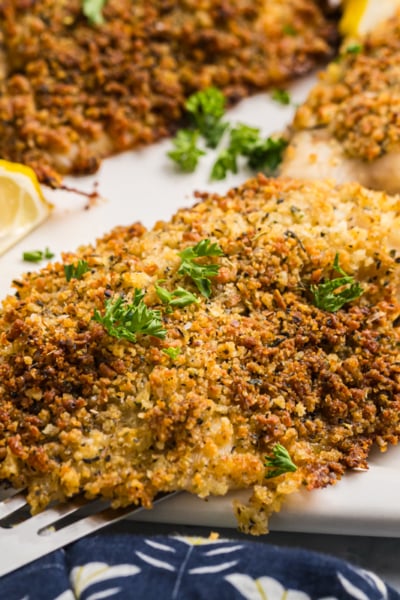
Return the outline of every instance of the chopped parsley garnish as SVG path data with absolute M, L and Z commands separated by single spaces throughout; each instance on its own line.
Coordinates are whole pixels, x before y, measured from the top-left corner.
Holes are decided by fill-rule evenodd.
M 72 279 L 81 279 L 84 274 L 89 271 L 89 266 L 86 260 L 80 259 L 76 265 L 72 264 L 64 264 L 64 271 L 66 279 L 68 282 Z
M 238 172 L 237 161 L 237 154 L 228 148 L 221 151 L 219 155 L 212 168 L 210 176 L 211 180 L 222 180 L 226 177 L 228 172 L 236 173 Z
M 235 127 L 231 129 L 230 136 L 230 140 L 229 147 L 234 153 L 244 155 L 248 155 L 251 150 L 260 140 L 260 132 L 259 128 L 253 127 L 240 123 Z
M 193 172 L 197 167 L 200 156 L 205 155 L 205 152 L 197 147 L 197 141 L 200 133 L 196 130 L 182 129 L 177 132 L 175 137 L 172 141 L 175 149 L 168 152 L 168 156 L 177 163 L 181 170 L 188 173 Z
M 291 24 L 287 24 L 283 26 L 283 31 L 286 35 L 295 36 L 297 35 L 297 31 Z
M 23 260 L 29 262 L 39 262 L 45 259 L 50 259 L 54 257 L 54 253 L 53 253 L 46 247 L 44 251 L 39 250 L 27 251 L 23 253 Z
M 211 243 L 209 239 L 204 239 L 194 246 L 187 248 L 178 254 L 181 259 L 181 263 L 178 272 L 181 275 L 189 276 L 193 281 L 202 295 L 209 298 L 211 294 L 211 283 L 210 278 L 218 275 L 220 265 L 216 264 L 200 264 L 195 260 L 204 257 L 222 256 L 223 252 L 217 243 Z
M 132 342 L 136 342 L 137 338 L 137 334 L 149 335 L 163 339 L 166 337 L 166 331 L 163 327 L 160 311 L 151 309 L 143 302 L 144 292 L 139 289 L 135 289 L 133 301 L 130 304 L 127 299 L 120 295 L 116 299 L 111 298 L 105 301 L 105 311 L 103 315 L 96 309 L 92 318 L 97 322 L 103 325 L 108 334 L 119 339 L 126 339 Z
M 180 355 L 181 351 L 179 347 L 167 347 L 169 348 L 162 349 L 162 352 L 166 354 L 168 356 L 173 360 L 174 360 Z
M 272 99 L 279 103 L 283 105 L 289 105 L 291 101 L 291 99 L 290 95 L 288 91 L 283 89 L 275 89 L 272 93 L 271 95 Z
M 254 170 L 263 170 L 269 174 L 275 172 L 281 161 L 283 152 L 286 147 L 288 142 L 282 138 L 261 138 L 259 129 L 242 124 L 240 124 L 231 130 L 230 135 L 230 140 L 228 148 L 222 151 L 214 164 L 211 174 L 211 179 L 216 180 L 224 179 L 226 175 L 229 171 L 237 174 L 237 157 L 242 156 L 247 157 L 247 165 Z
M 221 121 L 225 111 L 225 98 L 222 92 L 218 89 L 214 87 L 209 87 L 190 96 L 185 105 L 186 109 L 190 114 L 195 126 L 205 140 L 208 147 L 212 148 L 216 148 L 219 142 L 228 126 L 228 124 Z
M 191 118 L 193 127 L 179 130 L 172 142 L 175 148 L 167 153 L 170 158 L 176 162 L 183 172 L 192 172 L 196 169 L 200 158 L 206 152 L 201 148 L 199 137 L 203 138 L 203 148 L 217 148 L 225 132 L 229 129 L 229 143 L 227 147 L 221 149 L 211 171 L 210 180 L 223 180 L 229 172 L 238 173 L 238 157 L 243 156 L 247 158 L 247 166 L 252 169 L 264 171 L 269 175 L 273 174 L 281 161 L 283 152 L 289 142 L 281 138 L 270 137 L 262 138 L 259 129 L 243 124 L 232 126 L 223 120 L 225 108 L 225 98 L 221 91 L 211 86 L 193 95 L 186 102 L 185 107 Z M 273 97 L 278 101 L 285 104 L 290 103 L 290 94 L 284 90 L 275 90 Z
M 284 473 L 289 472 L 295 472 L 297 469 L 296 465 L 293 462 L 287 450 L 284 446 L 277 442 L 272 449 L 272 456 L 267 456 L 265 464 L 268 470 L 266 474 L 266 478 L 271 478 L 276 477 Z
M 361 285 L 355 281 L 353 276 L 346 274 L 339 264 L 339 254 L 336 253 L 332 268 L 341 275 L 341 276 L 319 284 L 310 286 L 310 289 L 314 299 L 315 306 L 329 312 L 335 312 L 341 308 L 347 303 L 356 299 L 363 294 L 363 289 Z
M 103 17 L 102 10 L 108 0 L 82 0 L 82 11 L 90 23 L 94 25 L 100 25 L 104 23 L 104 19 Z
M 261 140 L 252 147 L 248 155 L 248 163 L 249 167 L 255 170 L 261 170 L 269 174 L 274 173 L 282 160 L 283 153 L 289 142 L 283 138 L 277 138 L 269 137 Z
M 228 172 L 238 173 L 237 158 L 242 155 L 248 155 L 253 147 L 260 140 L 260 129 L 243 124 L 239 124 L 230 130 L 229 146 L 220 153 L 212 168 L 211 175 L 211 180 L 221 180 L 225 178 Z
M 156 292 L 161 301 L 169 306 L 174 307 L 182 308 L 191 304 L 200 302 L 199 300 L 194 294 L 187 290 L 181 287 L 177 288 L 171 292 L 157 284 L 155 286 Z
M 353 44 L 349 44 L 345 49 L 345 52 L 348 54 L 359 54 L 363 49 L 363 48 L 362 44 L 358 43 L 351 43 Z

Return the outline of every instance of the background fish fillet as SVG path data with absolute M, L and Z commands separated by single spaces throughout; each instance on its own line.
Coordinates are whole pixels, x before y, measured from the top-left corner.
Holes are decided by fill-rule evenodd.
M 356 181 L 373 189 L 382 189 L 394 194 L 400 191 L 400 31 L 400 11 L 396 15 L 359 40 L 350 40 L 344 43 L 339 58 L 320 74 L 320 79 L 309 95 L 306 101 L 297 111 L 290 133 L 290 144 L 280 171 L 282 175 L 295 177 L 316 178 L 332 177 L 338 182 Z
M 225 94 L 230 105 L 248 95 L 307 72 L 319 61 L 330 56 L 336 37 L 334 26 L 325 17 L 318 3 L 310 0 L 236 0 L 228 2 L 224 0 L 153 0 L 107 0 L 104 10 L 104 25 L 92 26 L 83 18 L 81 0 L 43 0 L 32 2 L 21 0 L 6 0 L 0 4 L 0 27 L 3 55 L 0 88 L 0 157 L 32 165 L 43 182 L 56 186 L 62 174 L 94 173 L 102 158 L 111 154 L 153 142 L 174 132 L 182 118 L 185 99 L 194 92 L 211 85 L 217 85 Z

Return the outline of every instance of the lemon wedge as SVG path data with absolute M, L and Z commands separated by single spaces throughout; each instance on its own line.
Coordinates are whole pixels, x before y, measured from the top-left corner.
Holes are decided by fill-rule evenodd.
M 361 37 L 371 31 L 381 22 L 389 18 L 395 14 L 397 8 L 400 7 L 400 0 L 343 0 L 343 14 L 340 23 L 340 30 L 342 35 L 352 37 Z
M 34 172 L 30 167 L 0 159 L 0 254 L 2 254 L 18 241 L 41 223 L 49 216 L 52 206 L 44 197 L 40 185 Z

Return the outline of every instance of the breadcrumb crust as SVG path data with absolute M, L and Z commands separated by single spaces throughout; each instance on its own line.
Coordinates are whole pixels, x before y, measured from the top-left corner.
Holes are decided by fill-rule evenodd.
M 335 483 L 347 469 L 367 467 L 367 457 L 373 443 L 383 449 L 399 440 L 400 424 L 399 288 L 400 248 L 395 232 L 400 222 L 400 199 L 349 184 L 336 188 L 332 182 L 303 182 L 259 176 L 223 196 L 198 194 L 196 206 L 181 210 L 168 222 L 159 222 L 149 232 L 140 224 L 115 229 L 96 243 L 64 256 L 64 264 L 86 259 L 91 269 L 80 279 L 66 280 L 62 263 L 53 263 L 14 282 L 16 294 L 5 299 L 0 316 L 0 478 L 28 489 L 28 500 L 36 512 L 49 502 L 79 494 L 111 498 L 115 506 L 139 502 L 148 508 L 159 491 L 186 490 L 201 497 L 226 494 L 231 489 L 254 489 L 248 506 L 237 504 L 235 510 L 241 530 L 257 534 L 267 531 L 269 513 L 278 510 L 286 495 L 305 485 L 309 490 Z M 162 310 L 166 340 L 140 335 L 136 344 L 110 337 L 99 323 L 91 320 L 95 309 L 103 311 L 105 299 L 121 294 L 131 298 L 136 287 L 145 290 L 147 306 Z M 168 311 L 154 291 L 159 279 L 170 292 L 180 286 L 199 293 L 189 278 L 179 275 L 179 252 L 205 238 L 218 243 L 225 254 L 212 260 L 220 264 L 219 274 L 212 280 L 212 298 L 199 297 L 199 303 Z M 342 268 L 363 285 L 363 295 L 334 314 L 314 307 L 309 286 L 332 276 L 332 263 L 338 251 Z M 277 442 L 287 447 L 298 471 L 267 480 L 265 460 Z M 162 351 L 170 347 L 181 349 L 175 360 Z

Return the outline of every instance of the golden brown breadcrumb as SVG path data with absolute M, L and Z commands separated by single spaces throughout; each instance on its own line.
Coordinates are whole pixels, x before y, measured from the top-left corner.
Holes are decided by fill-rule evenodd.
M 79 493 L 110 498 L 115 506 L 139 502 L 148 507 L 159 491 L 186 490 L 201 497 L 226 494 L 230 489 L 254 489 L 249 506 L 237 505 L 235 511 L 243 531 L 265 533 L 270 512 L 278 509 L 286 495 L 302 486 L 312 489 L 335 483 L 348 468 L 366 467 L 369 451 L 375 442 L 382 450 L 398 440 L 400 429 L 399 282 L 400 248 L 397 233 L 400 221 L 400 198 L 366 190 L 355 184 L 334 187 L 333 183 L 267 179 L 261 176 L 222 196 L 199 194 L 196 206 L 181 210 L 168 222 L 159 222 L 148 232 L 141 224 L 117 228 L 96 243 L 63 256 L 64 264 L 77 265 L 78 259 L 87 261 L 89 269 L 79 278 L 66 279 L 63 263 L 53 263 L 14 282 L 16 294 L 5 299 L 0 316 L 0 477 L 28 490 L 28 500 L 36 512 L 53 499 L 64 499 Z M 136 343 L 110 336 L 100 323 L 92 319 L 96 310 L 104 314 L 104 301 L 122 296 L 132 299 L 135 289 L 143 290 L 147 307 L 160 311 L 166 339 L 138 334 Z M 333 314 L 315 306 L 310 287 L 336 276 L 331 267 L 338 252 L 341 267 L 362 285 L 363 294 Z M 218 274 L 211 278 L 211 298 L 201 295 L 190 277 L 179 272 L 181 261 L 179 253 L 205 239 L 218 244 L 224 255 L 199 260 L 219 264 Z M 278 442 L 287 448 L 298 470 L 268 479 L 265 463 Z M 157 284 L 172 292 L 181 287 L 196 295 L 198 301 L 183 307 L 167 307 L 156 292 Z
M 328 127 L 328 133 L 341 142 L 341 147 L 348 157 L 368 161 L 372 161 L 394 150 L 398 151 L 400 140 L 400 10 L 394 17 L 380 25 L 359 42 L 355 43 L 345 42 L 340 55 L 320 76 L 320 81 L 312 90 L 306 102 L 298 109 L 294 122 L 294 130 Z
M 104 9 L 104 25 L 89 24 L 83 15 L 81 0 L 5 0 L 0 3 L 0 28 L 2 48 L 0 91 L 0 154 L 2 158 L 25 163 L 33 167 L 43 182 L 55 186 L 60 183 L 60 174 L 94 173 L 102 158 L 114 153 L 153 142 L 171 134 L 179 125 L 184 113 L 184 102 L 191 93 L 215 84 L 225 93 L 229 106 L 250 94 L 310 71 L 317 62 L 330 56 L 335 40 L 335 28 L 325 17 L 317 1 L 305 0 L 201 0 L 107 0 Z

